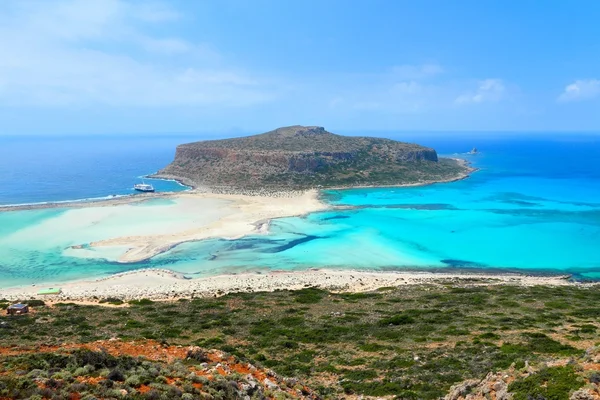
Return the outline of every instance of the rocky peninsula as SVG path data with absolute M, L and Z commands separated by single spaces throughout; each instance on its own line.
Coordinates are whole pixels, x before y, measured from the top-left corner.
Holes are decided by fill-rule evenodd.
M 328 132 L 323 127 L 309 126 L 289 126 L 258 135 L 230 139 L 203 141 L 178 146 L 174 161 L 154 176 L 160 178 L 175 179 L 195 187 L 202 187 L 214 192 L 237 192 L 303 190 L 314 188 L 415 185 L 456 180 L 466 177 L 473 170 L 460 160 L 440 158 L 434 149 L 414 144 L 379 138 L 342 136 Z

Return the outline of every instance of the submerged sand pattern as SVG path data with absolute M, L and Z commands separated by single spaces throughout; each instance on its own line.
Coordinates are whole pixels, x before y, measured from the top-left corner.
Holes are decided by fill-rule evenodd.
M 164 252 L 181 243 L 213 238 L 235 239 L 251 233 L 265 233 L 270 219 L 304 214 L 328 208 L 319 200 L 317 190 L 277 197 L 224 194 L 189 193 L 179 194 L 170 198 L 171 202 L 167 204 L 133 206 L 129 204 L 121 204 L 109 207 L 110 213 L 103 207 L 93 207 L 85 209 L 69 210 L 52 223 L 57 224 L 74 224 L 74 220 L 86 219 L 87 229 L 100 230 L 105 237 L 88 243 L 79 243 L 70 247 L 66 252 L 71 256 L 98 258 L 99 254 L 104 258 L 126 263 L 142 261 Z M 132 231 L 126 227 L 111 226 L 112 218 L 122 218 L 126 221 L 131 220 L 132 208 L 136 215 L 131 223 L 138 227 Z M 120 232 L 132 232 L 132 234 L 124 234 Z

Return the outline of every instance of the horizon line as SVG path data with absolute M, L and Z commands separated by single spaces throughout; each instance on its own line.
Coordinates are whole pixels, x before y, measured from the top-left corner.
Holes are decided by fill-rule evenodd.
M 221 135 L 235 135 L 258 134 L 270 131 L 256 130 L 230 130 L 183 131 L 163 132 L 121 132 L 91 133 L 19 133 L 21 134 L 10 133 L 4 134 L 0 133 L 0 138 L 5 137 L 15 138 L 16 137 L 83 137 L 116 136 L 169 136 L 180 135 L 184 136 L 201 135 L 208 135 L 212 136 Z M 396 129 L 369 129 L 365 128 L 357 129 L 330 129 L 324 128 L 333 133 L 337 132 L 348 133 L 358 133 L 362 132 L 369 133 L 389 133 L 412 134 L 428 133 L 433 134 L 455 133 L 466 134 L 572 134 L 591 135 L 600 134 L 600 130 L 471 130 L 452 129 L 448 130 L 424 130 Z

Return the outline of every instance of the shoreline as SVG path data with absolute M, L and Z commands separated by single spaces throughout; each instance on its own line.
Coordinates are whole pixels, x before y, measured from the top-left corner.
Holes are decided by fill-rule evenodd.
M 461 283 L 471 285 L 501 285 L 534 286 L 538 285 L 592 287 L 596 286 L 600 283 L 592 282 L 585 283 L 568 281 L 569 275 L 545 276 L 529 275 L 514 273 L 459 272 L 399 271 L 376 271 L 329 269 L 312 269 L 297 271 L 246 272 L 237 274 L 226 274 L 190 279 L 179 273 L 164 269 L 147 269 L 125 272 L 93 280 L 81 280 L 52 286 L 61 288 L 62 292 L 58 295 L 37 295 L 38 290 L 48 286 L 31 286 L 0 289 L 0 299 L 17 300 L 40 299 L 52 303 L 63 301 L 93 303 L 112 297 L 127 301 L 145 298 L 158 301 L 175 300 L 180 298 L 203 297 L 218 297 L 229 293 L 274 291 L 279 290 L 297 290 L 309 287 L 314 287 L 335 292 L 360 292 L 373 291 L 383 287 L 400 287 L 408 285 L 444 285 L 450 283 Z
M 192 191 L 198 189 L 198 186 L 192 181 L 186 178 L 179 177 L 168 175 L 161 175 L 157 172 L 150 174 L 144 176 L 149 179 L 165 180 L 176 181 L 179 185 L 187 187 Z
M 449 183 L 461 181 L 470 178 L 472 174 L 480 170 L 479 168 L 470 167 L 470 162 L 467 160 L 459 158 L 449 158 L 457 161 L 461 166 L 467 169 L 466 171 L 461 173 L 454 177 L 440 180 L 430 180 L 394 185 L 362 185 L 344 186 L 321 188 L 320 191 L 341 190 L 364 189 L 391 188 L 397 188 L 420 187 L 443 183 Z
M 72 245 L 65 249 L 77 257 L 85 254 L 91 249 L 104 252 L 101 248 L 106 248 L 110 252 L 114 249 L 123 249 L 111 260 L 125 264 L 134 263 L 150 259 L 183 243 L 215 238 L 233 239 L 256 233 L 267 233 L 272 219 L 304 215 L 340 208 L 324 202 L 323 195 L 325 190 L 337 190 L 332 188 L 297 191 L 263 191 L 259 197 L 244 190 L 237 194 L 222 194 L 205 191 L 197 187 L 193 189 L 177 192 L 164 192 L 132 194 L 114 198 L 89 201 L 85 200 L 66 203 L 48 203 L 13 206 L 0 206 L 0 211 L 9 211 L 56 208 L 66 208 L 69 215 L 66 220 L 71 220 L 71 210 L 82 209 L 94 215 L 92 225 L 101 222 L 104 214 L 100 207 L 116 207 L 110 214 L 128 212 L 123 206 L 132 205 L 156 199 L 173 199 L 177 201 L 173 212 L 192 212 L 188 204 L 206 204 L 206 201 L 224 201 L 227 205 L 210 206 L 202 211 L 209 214 L 224 212 L 211 220 L 200 220 L 193 226 L 183 226 L 169 233 L 157 230 L 127 236 L 116 234 L 89 242 L 82 242 Z M 468 167 L 468 160 L 457 159 L 467 170 L 447 182 L 465 179 L 476 169 Z M 447 181 L 424 181 L 424 182 L 396 185 L 389 187 L 402 187 L 423 186 Z M 189 182 L 179 181 L 179 183 L 189 186 Z M 163 177 L 159 179 L 173 179 L 173 177 Z M 67 281 L 62 285 L 68 285 L 73 281 Z M 339 190 L 354 188 L 348 187 Z
M 188 179 L 169 175 L 161 175 L 157 173 L 149 174 L 143 176 L 150 179 L 175 181 L 180 185 L 190 189 L 176 192 L 135 193 L 120 195 L 116 195 L 98 198 L 69 200 L 37 203 L 0 205 L 0 212 L 20 211 L 41 209 L 62 208 L 76 208 L 112 206 L 137 203 L 157 198 L 169 198 L 176 197 L 186 194 L 198 194 L 220 196 L 239 196 L 262 197 L 292 197 L 312 191 L 318 191 L 320 196 L 323 191 L 334 190 L 346 190 L 359 189 L 419 187 L 442 183 L 448 183 L 460 181 L 468 178 L 480 169 L 469 166 L 470 162 L 466 159 L 450 157 L 445 157 L 456 161 L 467 170 L 454 177 L 440 180 L 429 180 L 409 183 L 390 185 L 361 185 L 326 187 L 318 187 L 306 189 L 269 189 L 251 190 L 231 188 L 216 188 L 202 187 Z
M 141 202 L 149 199 L 173 196 L 183 193 L 193 192 L 196 188 L 190 185 L 186 184 L 182 181 L 174 178 L 162 178 L 149 175 L 143 175 L 142 178 L 175 182 L 186 189 L 179 191 L 157 192 L 134 192 L 127 194 L 109 195 L 102 197 L 64 200 L 32 203 L 12 204 L 0 205 L 0 212 L 18 211 L 55 208 L 82 208 L 90 206 L 106 206 Z
M 174 207 L 186 210 L 186 203 L 198 204 L 202 202 L 221 201 L 227 203 L 216 207 L 208 205 L 200 211 L 208 215 L 223 212 L 214 219 L 198 223 L 192 227 L 181 228 L 175 232 L 166 233 L 156 232 L 141 235 L 123 236 L 104 239 L 82 244 L 71 248 L 75 250 L 81 249 L 88 245 L 93 248 L 104 247 L 127 247 L 126 251 L 118 258 L 118 263 L 133 263 L 147 260 L 165 252 L 180 244 L 214 238 L 235 239 L 254 233 L 265 233 L 265 226 L 271 219 L 305 215 L 309 213 L 327 210 L 330 206 L 321 201 L 317 190 L 311 190 L 301 193 L 288 193 L 288 196 L 260 196 L 215 194 L 211 193 L 184 192 L 171 196 L 182 204 Z

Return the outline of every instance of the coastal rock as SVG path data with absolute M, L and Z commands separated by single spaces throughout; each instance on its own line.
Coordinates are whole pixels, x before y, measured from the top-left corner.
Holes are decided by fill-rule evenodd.
M 477 386 L 481 382 L 478 380 L 467 380 L 469 381 L 462 382 L 451 387 L 451 388 L 448 394 L 444 399 L 447 400 L 456 400 L 463 399 L 469 392 L 473 388 Z
M 308 126 L 290 126 L 262 134 L 234 139 L 214 140 L 185 144 L 177 147 L 175 160 L 157 174 L 158 177 L 171 178 L 186 182 L 191 182 L 194 186 L 207 187 L 216 192 L 225 192 L 229 190 L 282 189 L 304 189 L 312 187 L 352 186 L 361 185 L 395 185 L 427 181 L 450 180 L 468 172 L 469 168 L 455 160 L 440 160 L 435 150 L 423 146 L 380 138 L 340 136 L 327 131 L 322 127 Z

